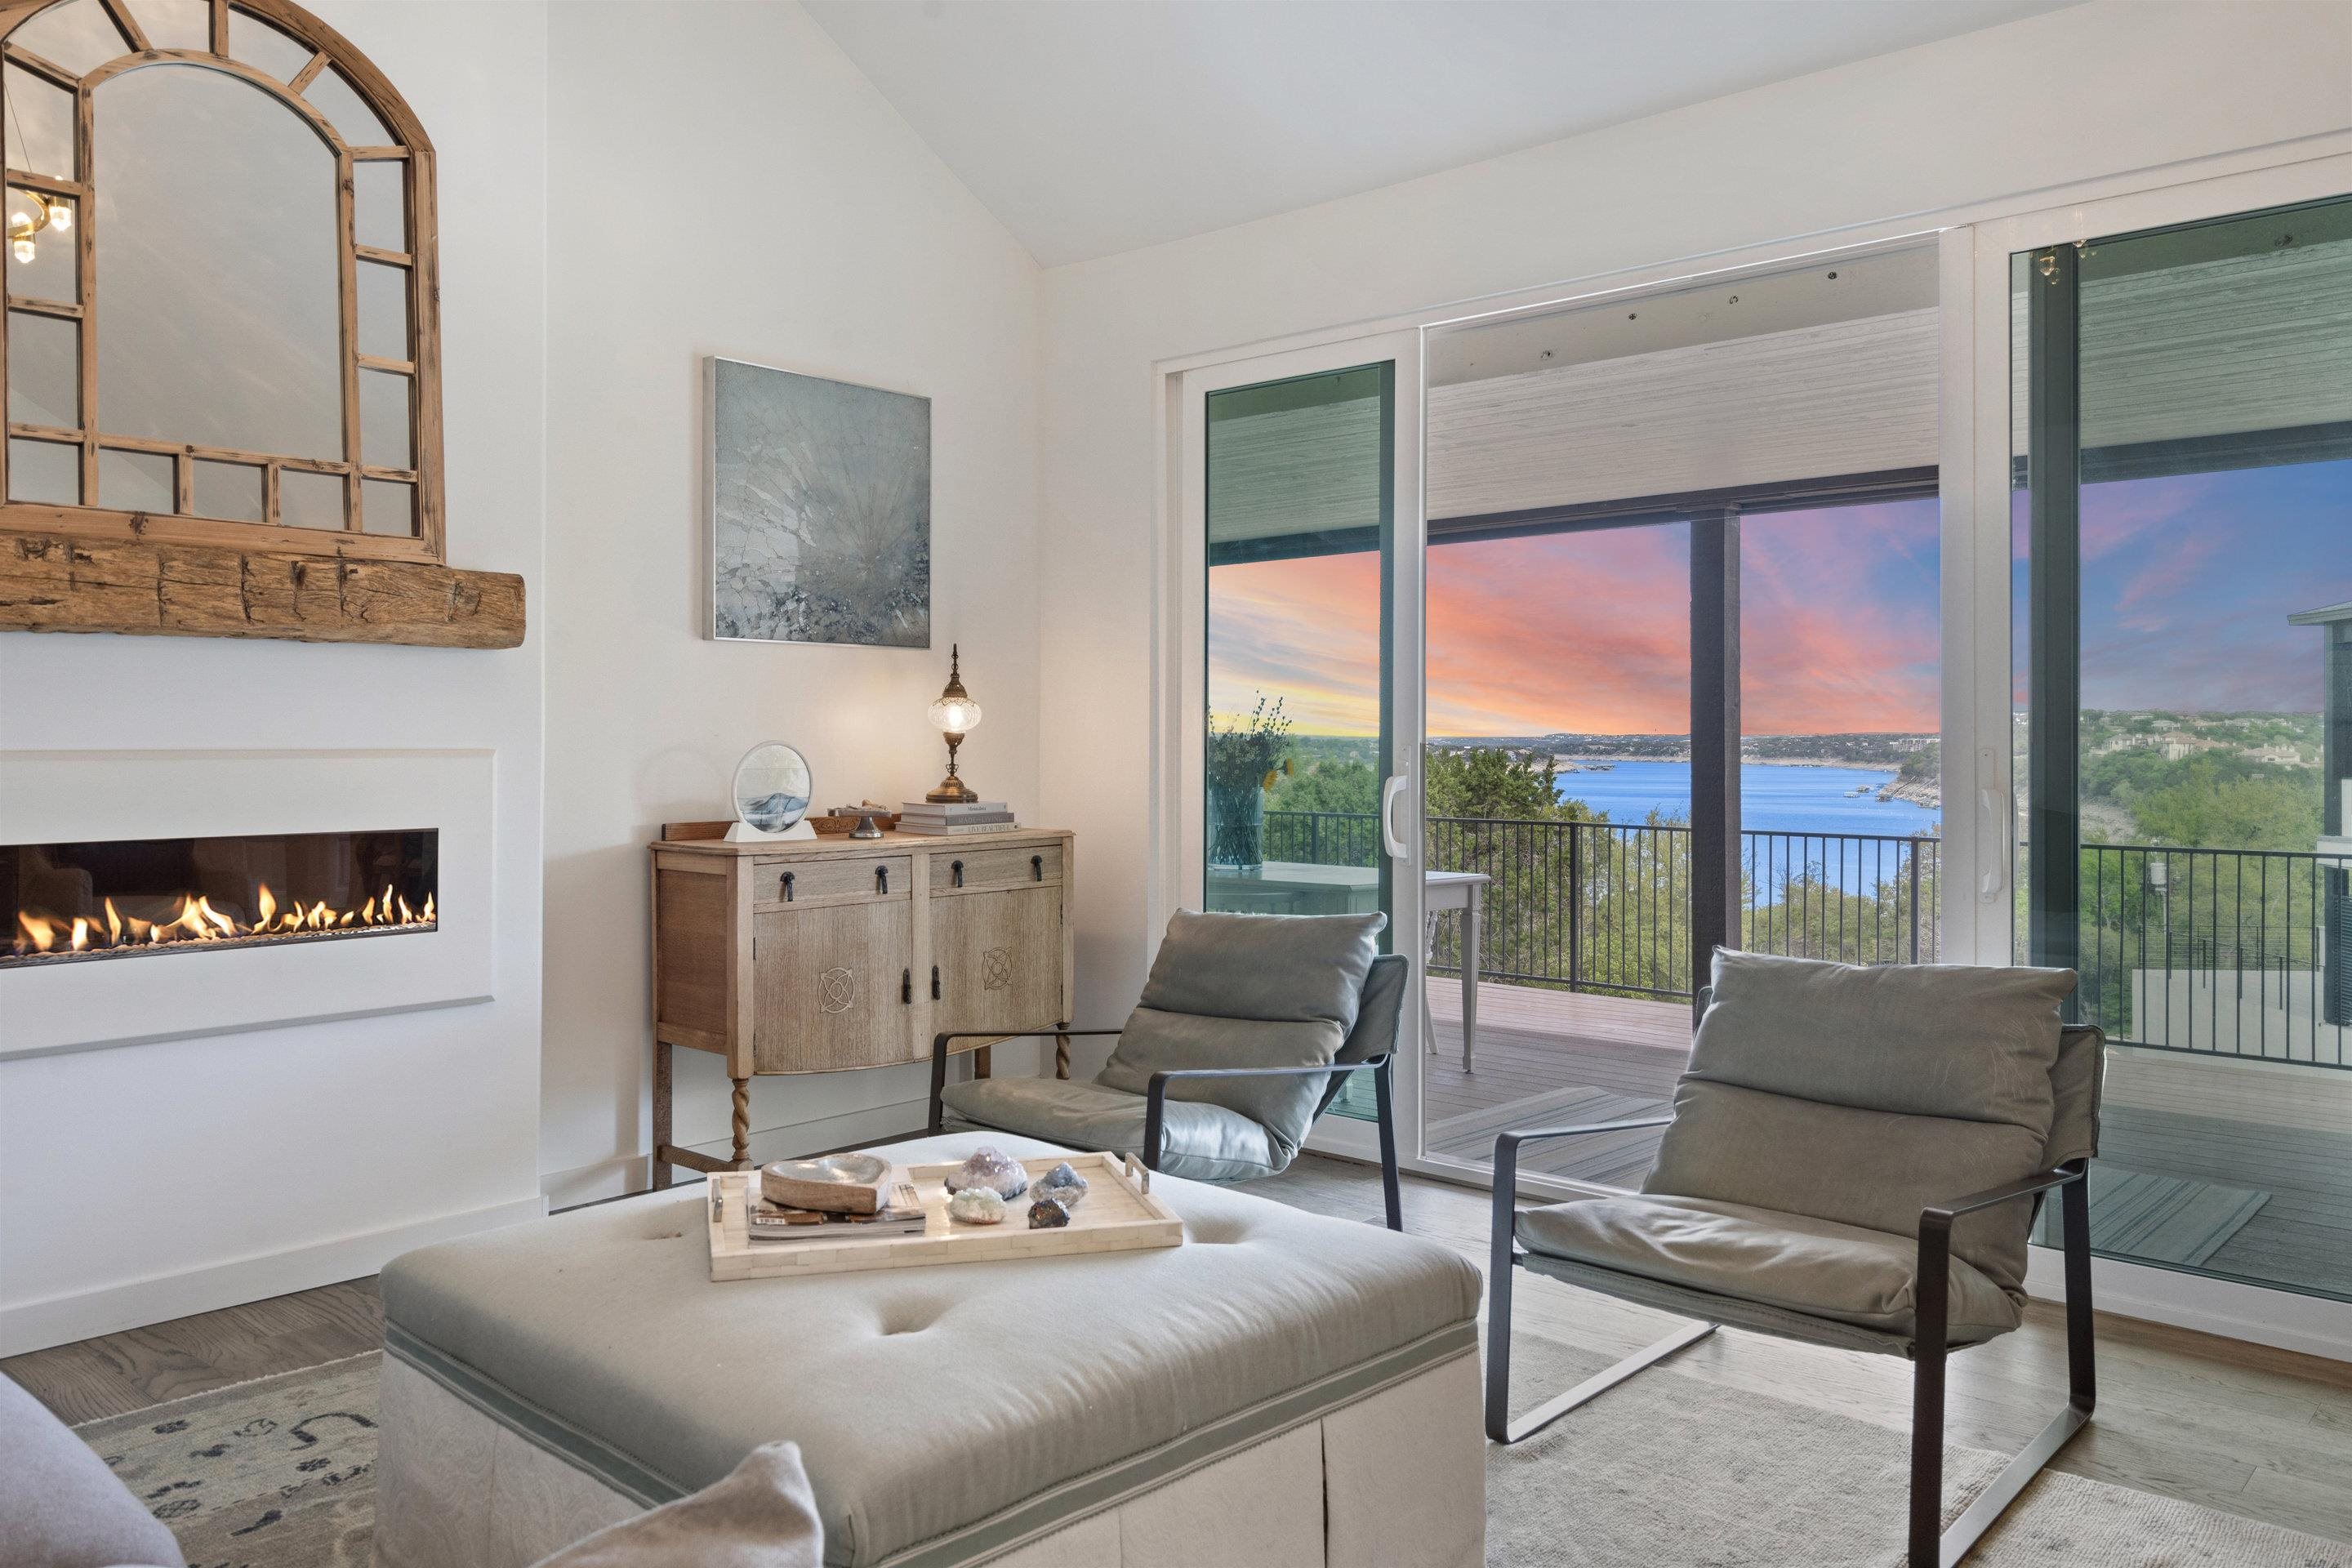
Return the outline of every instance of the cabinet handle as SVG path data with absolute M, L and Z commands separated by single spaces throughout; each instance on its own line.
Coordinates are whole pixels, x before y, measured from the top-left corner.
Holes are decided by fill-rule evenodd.
M 886 895 L 888 890 L 888 878 L 887 866 L 877 866 L 876 871 L 877 885 L 877 891 Z
M 932 1000 L 939 1000 L 941 996 L 940 972 L 939 966 L 932 965 L 930 975 L 930 995 Z
M 952 886 L 961 889 L 964 883 L 964 864 L 961 859 L 951 862 Z
M 1033 855 L 1031 861 L 1034 879 L 1042 883 L 1043 878 L 1043 859 L 1042 855 Z
M 912 1000 L 911 970 L 902 970 L 902 983 L 901 994 L 902 1004 L 910 1005 Z
M 782 874 L 781 884 L 781 893 L 784 901 L 790 902 L 794 901 L 794 872 L 786 871 Z

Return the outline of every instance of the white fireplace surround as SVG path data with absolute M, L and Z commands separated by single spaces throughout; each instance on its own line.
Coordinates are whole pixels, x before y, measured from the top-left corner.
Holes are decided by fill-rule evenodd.
M 291 750 L 280 751 L 0 751 L 0 844 L 392 829 L 438 830 L 437 929 L 360 940 L 215 948 L 0 971 L 0 1060 L 487 1001 L 493 995 L 493 753 L 486 750 Z

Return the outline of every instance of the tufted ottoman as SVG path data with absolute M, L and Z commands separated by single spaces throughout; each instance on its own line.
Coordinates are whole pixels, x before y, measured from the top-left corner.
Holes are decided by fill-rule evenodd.
M 844 1568 L 1474 1568 L 1483 1561 L 1484 1491 L 1475 1345 L 1478 1273 L 1445 1247 L 1164 1175 L 1154 1187 L 1186 1221 L 1187 1243 L 1175 1248 L 713 1284 L 708 1278 L 701 1187 L 648 1195 L 404 1255 L 381 1275 L 386 1321 L 375 1546 L 383 1568 L 516 1568 L 606 1523 L 716 1481 L 761 1442 L 798 1441 L 824 1520 L 826 1563 Z M 1001 1133 L 965 1133 L 891 1147 L 907 1163 L 954 1159 L 984 1142 L 1026 1156 L 1054 1146 Z

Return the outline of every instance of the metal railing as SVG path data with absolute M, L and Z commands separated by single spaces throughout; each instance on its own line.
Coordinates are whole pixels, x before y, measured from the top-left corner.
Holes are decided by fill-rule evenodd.
M 1484 899 L 1482 975 L 1506 981 L 1626 995 L 1688 999 L 1692 991 L 1687 903 L 1691 830 L 1682 826 L 1437 817 L 1426 823 L 1429 869 L 1481 871 L 1491 879 Z M 1758 830 L 1742 834 L 1741 941 L 1749 950 L 1864 963 L 1932 962 L 1937 957 L 1936 905 L 1941 842 L 1937 838 Z M 1369 813 L 1268 812 L 1265 853 L 1268 861 L 1370 867 L 1381 850 L 1376 817 Z M 1435 934 L 1432 971 L 1458 973 L 1459 933 L 1449 921 Z
M 2352 1068 L 2346 946 L 2352 938 L 2352 899 L 2347 889 L 2348 859 L 2303 852 L 2088 844 L 2082 848 L 2078 1014 L 2118 1041 L 2200 1054 Z

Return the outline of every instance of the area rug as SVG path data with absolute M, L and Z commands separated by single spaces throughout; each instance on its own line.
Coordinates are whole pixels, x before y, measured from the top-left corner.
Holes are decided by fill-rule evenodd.
M 2197 1179 L 2143 1173 L 2099 1162 L 2090 1167 L 2087 1186 L 2091 1235 L 2097 1249 L 2174 1266 L 2201 1266 L 2259 1212 L 2270 1199 L 2270 1193 Z M 2057 1204 L 2046 1204 L 2037 1222 L 2036 1241 L 2046 1247 L 2060 1246 Z
M 205 1393 L 75 1428 L 173 1532 L 193 1568 L 367 1568 L 371 1557 L 379 1353 L 368 1354 Z
M 1894 1568 L 1902 1560 L 1906 1439 L 1901 1431 L 1697 1380 L 1664 1366 L 1621 1386 L 1516 1448 L 1488 1448 L 1488 1564 L 1497 1568 Z M 187 1398 L 77 1429 L 175 1531 L 194 1568 L 365 1568 L 372 1529 L 377 1356 L 371 1354 Z M 2352 1548 L 2181 1502 L 2066 1475 L 2044 1474 L 1968 1561 L 1980 1568 L 2352 1568 Z M 1514 1386 L 1523 1409 L 1600 1369 L 1601 1356 L 1523 1334 L 1515 1340 Z M 1956 1447 L 1947 1454 L 1948 1520 L 2000 1469 L 1999 1456 Z

